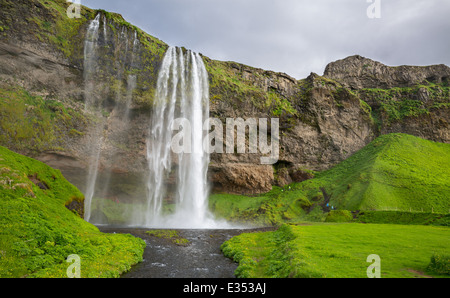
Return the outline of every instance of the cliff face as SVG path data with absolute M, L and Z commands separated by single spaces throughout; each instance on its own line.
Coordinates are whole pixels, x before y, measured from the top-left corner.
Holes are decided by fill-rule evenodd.
M 0 0 L 0 87 L 5 105 L 0 106 L 0 113 L 11 115 L 12 104 L 16 113 L 24 118 L 1 120 L 0 130 L 7 138 L 0 139 L 0 143 L 16 151 L 35 157 L 63 171 L 72 182 L 81 187 L 89 159 L 89 145 L 96 140 L 96 123 L 103 122 L 103 151 L 107 152 L 100 160 L 100 169 L 112 169 L 120 181 L 134 181 L 146 171 L 146 140 L 158 70 L 167 45 L 126 22 L 120 15 L 82 8 L 82 19 L 68 19 L 64 12 L 69 4 L 62 0 L 53 1 L 27 0 Z M 440 142 L 449 142 L 449 68 L 444 65 L 424 67 L 392 67 L 358 56 L 328 64 L 323 77 L 313 73 L 307 79 L 297 80 L 286 74 L 259 69 L 233 62 L 222 62 L 203 57 L 209 75 L 210 87 L 210 114 L 224 123 L 226 118 L 280 118 L 280 158 L 275 165 L 260 165 L 260 154 L 212 154 L 209 175 L 215 191 L 251 194 L 266 192 L 275 184 L 281 185 L 310 178 L 309 170 L 325 170 L 343 160 L 366 145 L 378 135 L 390 132 L 403 132 Z M 100 12 L 100 29 L 103 35 L 94 78 L 87 81 L 84 60 L 85 41 L 89 23 Z M 90 96 L 103 110 L 101 117 L 83 108 L 86 96 Z M 120 107 L 130 97 L 128 132 L 124 134 Z M 11 121 L 21 127 L 30 127 L 21 139 Z M 132 94 L 127 94 L 131 76 L 136 80 Z M 32 141 L 47 136 L 48 141 L 37 143 Z M 85 94 L 88 82 L 92 84 L 89 94 Z M 120 191 L 130 194 L 129 187 L 123 187 Z M 28 123 L 30 119 L 36 119 L 35 123 Z
M 333 62 L 327 65 L 323 76 L 340 82 L 346 87 L 354 89 L 371 88 L 380 88 L 387 89 L 397 87 L 411 87 L 426 82 L 439 84 L 441 83 L 448 84 L 450 80 L 450 68 L 444 64 L 428 66 L 399 66 L 395 67 L 387 66 L 379 62 L 357 55 Z

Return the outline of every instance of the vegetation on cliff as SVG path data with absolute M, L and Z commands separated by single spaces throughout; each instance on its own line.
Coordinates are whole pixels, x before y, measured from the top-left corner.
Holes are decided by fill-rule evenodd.
M 448 109 L 450 106 L 450 89 L 448 82 L 438 83 L 424 82 L 424 84 L 420 84 L 410 87 L 395 87 L 387 89 L 375 88 L 366 88 L 358 90 L 357 94 L 372 104 L 374 116 L 381 121 L 384 126 L 388 126 L 395 122 L 398 122 L 407 117 L 419 117 L 425 114 L 429 114 L 434 109 L 438 109 L 443 108 Z
M 330 197 L 329 205 L 339 209 L 344 209 L 353 211 L 360 210 L 393 210 L 439 212 L 447 213 L 449 209 L 450 186 L 448 184 L 450 177 L 447 170 L 450 166 L 450 161 L 448 157 L 450 153 L 450 145 L 430 141 L 404 134 L 392 134 L 381 136 L 346 160 L 329 170 L 316 175 L 316 179 L 322 183 L 326 193 Z
M 67 10 L 71 3 L 64 0 L 32 0 L 16 1 L 2 0 L 2 9 L 0 13 L 2 32 L 0 40 L 15 44 L 35 44 L 34 50 L 50 53 L 52 60 L 56 60 L 66 66 L 70 67 L 72 72 L 82 75 L 79 71 L 84 68 L 84 48 L 87 28 L 90 22 L 100 13 L 101 29 L 109 41 L 105 40 L 102 50 L 102 68 L 97 75 L 99 89 L 105 88 L 100 83 L 109 85 L 104 91 L 103 97 L 112 100 L 116 97 L 114 93 L 122 92 L 126 83 L 127 74 L 137 75 L 137 87 L 133 95 L 133 102 L 140 107 L 148 108 L 152 103 L 159 65 L 168 46 L 163 42 L 127 22 L 120 14 L 112 13 L 102 10 L 95 10 L 81 5 L 79 17 L 71 18 L 67 17 Z M 128 43 L 127 48 L 132 49 L 134 41 L 131 36 L 126 42 L 120 39 L 120 35 L 125 35 L 129 33 L 132 37 L 136 32 L 136 37 L 139 42 L 139 51 L 134 62 L 138 67 L 133 68 L 124 65 L 121 43 Z M 119 66 L 126 68 L 123 78 L 117 78 L 116 73 Z M 77 100 L 84 95 L 80 94 L 70 100 Z M 61 101 L 67 99 L 57 98 Z
M 261 113 L 270 115 L 274 117 L 291 117 L 299 115 L 293 107 L 289 99 L 284 95 L 277 88 L 265 86 L 267 81 L 276 86 L 279 79 L 279 74 L 272 72 L 256 69 L 246 66 L 242 66 L 234 62 L 227 62 L 212 60 L 205 56 L 206 68 L 210 77 L 211 104 L 215 104 L 225 101 L 232 105 L 236 109 L 244 105 L 250 104 Z M 243 67 L 245 67 L 247 72 L 251 73 L 251 77 L 245 78 Z M 260 80 L 261 84 L 256 83 Z
M 40 96 L 33 96 L 21 87 L 15 86 L 4 86 L 0 83 L 0 144 L 18 152 L 25 152 L 32 156 L 42 152 L 64 150 L 68 142 L 73 142 L 83 135 L 85 128 L 89 121 L 89 118 L 77 111 L 56 100 L 45 100 Z
M 66 272 L 70 264 L 65 261 L 69 255 L 76 254 L 81 258 L 80 269 L 81 277 L 117 277 L 122 273 L 128 271 L 132 265 L 141 261 L 145 243 L 140 239 L 130 235 L 116 234 L 103 234 L 94 226 L 84 221 L 76 211 L 72 211 L 65 207 L 77 202 L 83 203 L 84 195 L 65 179 L 58 170 L 53 169 L 38 161 L 12 152 L 0 146 L 0 277 L 67 277 Z

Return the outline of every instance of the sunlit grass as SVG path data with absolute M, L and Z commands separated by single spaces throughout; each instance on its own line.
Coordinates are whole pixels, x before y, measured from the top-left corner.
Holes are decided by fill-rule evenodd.
M 49 167 L 42 163 L 27 157 L 16 154 L 0 146 L 0 277 L 67 277 L 66 271 L 70 264 L 65 261 L 69 255 L 78 254 L 81 260 L 80 269 L 81 277 L 119 277 L 121 273 L 128 271 L 132 265 L 141 261 L 145 244 L 143 240 L 129 235 L 101 233 L 96 227 L 85 221 L 76 214 L 65 207 L 66 203 L 76 200 L 83 202 L 83 194 L 63 177 L 60 172 Z M 30 180 L 30 176 L 35 176 L 47 188 L 42 189 Z
M 381 277 L 396 278 L 437 276 L 441 277 L 448 276 L 449 272 L 445 275 L 430 271 L 428 267 L 433 255 L 450 255 L 450 228 L 445 227 L 363 224 L 315 224 L 302 226 L 284 225 L 278 231 L 271 232 L 242 234 L 233 238 L 225 243 L 222 248 L 225 254 L 239 262 L 239 266 L 236 273 L 239 277 L 314 277 L 339 278 L 366 278 L 368 265 L 367 257 L 372 254 L 378 255 L 381 260 Z

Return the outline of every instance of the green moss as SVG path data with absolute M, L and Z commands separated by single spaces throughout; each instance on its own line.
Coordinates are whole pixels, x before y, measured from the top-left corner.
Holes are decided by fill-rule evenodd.
M 178 231 L 174 230 L 153 230 L 149 231 L 144 232 L 146 233 L 157 238 L 169 239 L 175 244 L 181 246 L 187 246 L 191 243 L 190 242 L 189 240 L 180 236 Z
M 297 111 L 293 108 L 291 103 L 289 100 L 282 96 L 272 91 L 273 92 L 268 92 L 266 106 L 270 108 L 272 112 L 272 116 L 276 117 L 280 117 L 286 114 L 289 115 L 293 116 L 297 116 Z
M 38 161 L 12 152 L 0 146 L 0 211 L 0 277 L 66 277 L 66 271 L 69 265 L 66 260 L 69 255 L 76 254 L 81 258 L 81 277 L 117 277 L 130 269 L 131 265 L 141 261 L 145 243 L 141 240 L 130 235 L 112 234 L 103 234 L 94 226 L 86 222 L 64 206 L 74 200 L 83 201 L 84 195 L 63 177 L 60 171 L 53 169 Z
M 85 133 L 79 131 L 75 129 L 71 129 L 69 132 L 70 135 L 75 136 L 83 136 Z
M 301 184 L 292 184 L 283 188 L 274 186 L 271 192 L 251 197 L 241 195 L 223 194 L 214 194 L 210 196 L 209 201 L 210 210 L 217 216 L 235 222 L 242 222 L 256 225 L 273 226 L 280 225 L 286 222 L 297 222 L 303 220 L 309 220 L 314 218 L 316 220 L 323 220 L 323 215 L 318 218 L 318 214 L 312 212 L 314 205 L 308 198 L 313 188 L 305 187 Z
M 58 1 L 39 1 L 46 9 L 46 17 L 42 17 L 42 15 L 37 15 L 33 17 L 33 20 L 41 30 L 37 33 L 40 38 L 53 44 L 58 50 L 62 52 L 65 57 L 71 61 L 75 62 L 81 59 L 82 52 L 79 45 L 83 43 L 84 39 L 81 28 L 93 17 L 93 11 L 83 6 L 81 8 L 80 18 L 74 18 L 70 19 L 67 15 L 67 7 L 72 4 L 64 1 L 56 0 Z
M 355 210 L 385 210 L 439 212 L 447 212 L 450 208 L 448 200 L 450 189 L 447 182 L 450 177 L 444 169 L 450 166 L 447 158 L 450 148 L 449 144 L 442 144 L 403 134 L 392 134 L 379 137 L 366 147 L 335 167 L 316 176 L 317 180 L 322 183 L 327 192 L 331 196 L 330 204 L 340 209 Z
M 210 96 L 213 102 L 219 100 L 221 101 L 226 100 L 230 105 L 237 106 L 247 102 L 252 104 L 253 107 L 268 113 L 274 117 L 289 116 L 293 116 L 297 115 L 297 111 L 293 107 L 289 99 L 276 92 L 275 90 L 268 91 L 254 85 L 254 82 L 244 79 L 241 74 L 237 69 L 236 63 L 232 62 L 226 62 L 213 60 L 204 58 L 205 66 L 209 74 L 210 82 Z
M 215 213 L 215 215 L 221 218 L 225 218 L 230 221 L 241 222 L 239 221 L 251 222 L 258 224 L 263 224 L 265 221 L 264 215 L 258 212 L 263 203 L 268 199 L 264 197 L 250 197 L 237 195 L 225 194 L 215 194 L 209 197 L 209 205 L 210 209 Z
M 426 269 L 436 274 L 445 275 L 450 275 L 450 255 L 447 255 L 433 254 L 429 265 Z
M 360 106 L 363 111 L 369 115 L 371 115 L 372 109 L 366 102 L 360 99 Z
M 418 117 L 425 114 L 429 114 L 432 108 L 437 108 L 448 107 L 450 102 L 450 88 L 443 84 L 429 83 L 425 85 L 417 85 L 413 87 L 399 87 L 387 89 L 364 89 L 357 91 L 358 95 L 362 98 L 369 100 L 379 106 L 377 113 L 383 115 L 383 120 L 385 125 L 390 125 L 390 124 L 401 120 L 407 117 Z M 429 99 L 426 103 L 418 96 L 419 92 L 427 92 Z
M 12 149 L 20 151 L 30 151 L 37 154 L 37 153 L 48 150 L 60 150 L 64 148 L 66 138 L 77 138 L 81 136 L 82 132 L 89 121 L 85 116 L 57 101 L 53 100 L 45 100 L 41 97 L 31 95 L 21 87 L 9 86 L 0 89 L 0 144 Z
M 333 210 L 328 213 L 328 214 L 325 221 L 328 222 L 351 222 L 353 219 L 352 213 L 350 211 L 346 210 Z

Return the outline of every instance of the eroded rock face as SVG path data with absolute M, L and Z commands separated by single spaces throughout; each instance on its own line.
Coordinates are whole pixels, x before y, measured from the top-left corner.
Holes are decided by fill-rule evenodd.
M 210 166 L 209 171 L 209 176 L 213 184 L 214 191 L 228 193 L 249 195 L 256 194 L 271 191 L 274 180 L 273 170 L 272 166 L 266 165 L 250 164 L 246 163 L 242 164 L 238 163 L 229 163 L 225 164 L 218 164 Z
M 374 126 L 369 117 L 368 113 L 361 109 L 360 104 L 360 100 L 355 96 L 344 89 L 339 91 L 332 85 L 319 86 L 321 87 L 313 87 L 310 92 L 309 97 L 309 101 L 306 107 L 309 114 L 314 115 L 315 122 L 312 126 L 299 121 L 294 129 L 285 133 L 282 144 L 283 151 L 282 159 L 294 164 L 299 164 L 307 168 L 318 170 L 326 169 L 347 157 L 369 143 L 374 138 Z M 317 83 L 318 78 L 314 76 L 310 76 L 307 80 L 311 80 L 313 85 Z
M 223 190 L 216 185 L 227 185 L 232 189 L 233 185 L 238 185 L 235 192 L 240 193 L 258 193 L 265 192 L 268 188 L 262 185 L 276 184 L 282 186 L 292 182 L 300 182 L 311 177 L 298 175 L 298 169 L 325 170 L 343 160 L 369 143 L 375 136 L 375 126 L 368 113 L 361 108 L 360 99 L 350 92 L 333 84 L 322 84 L 322 78 L 316 74 L 312 74 L 306 79 L 307 91 L 302 90 L 304 84 L 298 83 L 290 87 L 292 94 L 291 99 L 298 113 L 289 124 L 285 126 L 287 119 L 280 117 L 281 132 L 280 137 L 280 150 L 279 161 L 273 165 L 273 170 L 278 171 L 276 181 L 268 175 L 261 175 L 254 180 L 259 182 L 251 184 L 249 179 L 242 179 L 242 177 L 253 177 L 257 172 L 254 165 L 260 165 L 260 154 L 212 154 L 210 168 L 214 168 L 214 175 L 210 175 L 216 190 Z M 251 110 L 255 107 L 237 109 L 221 103 L 220 115 L 227 117 L 241 117 L 245 119 L 252 116 Z M 274 117 L 269 112 L 255 111 L 256 117 Z M 239 175 L 231 175 L 230 169 L 238 171 Z M 263 184 L 260 179 L 267 179 Z M 239 164 L 238 169 L 232 165 Z M 213 108 L 212 113 L 217 113 Z
M 396 133 L 399 132 L 409 134 L 433 141 L 444 143 L 450 143 L 450 108 L 444 108 L 442 109 L 434 109 L 431 113 L 422 115 L 419 117 L 408 117 L 399 122 L 392 123 L 390 126 L 383 127 L 381 131 L 382 134 Z
M 82 70 L 76 68 L 70 65 L 64 64 L 55 57 L 51 59 L 51 53 L 39 49 L 29 50 L 16 44 L 6 43 L 0 41 L 0 80 L 3 82 L 21 86 L 27 90 L 33 90 L 35 95 L 39 95 L 45 97 L 69 98 L 82 100 Z
M 266 91 L 275 91 L 281 94 L 286 97 L 292 97 L 297 90 L 297 80 L 287 74 L 283 73 L 279 73 L 251 67 L 236 63 L 231 63 L 230 66 L 233 72 L 236 76 L 240 76 L 243 80 L 251 82 L 252 85 Z
M 338 81 L 345 86 L 353 89 L 372 88 L 410 87 L 427 81 L 433 83 L 449 82 L 450 78 L 450 68 L 444 64 L 428 66 L 399 66 L 395 67 L 387 66 L 379 62 L 356 55 L 328 64 L 324 73 L 324 77 Z

